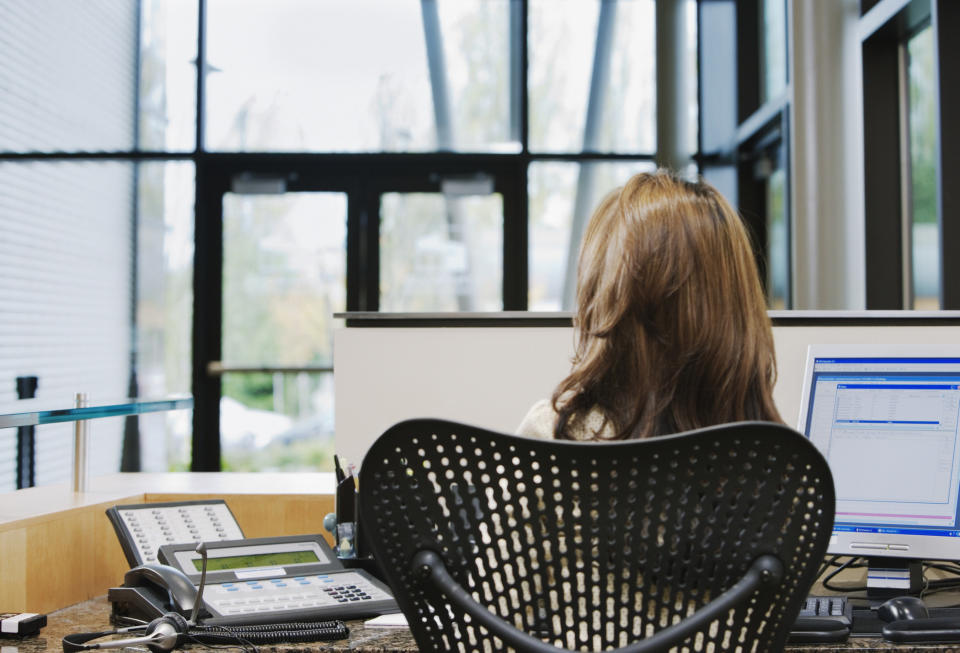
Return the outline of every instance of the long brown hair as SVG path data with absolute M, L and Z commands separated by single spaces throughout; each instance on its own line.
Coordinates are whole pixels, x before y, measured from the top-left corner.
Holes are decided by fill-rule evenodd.
M 554 437 L 569 438 L 569 428 L 593 410 L 600 410 L 617 439 L 643 438 L 739 420 L 782 421 L 772 399 L 776 368 L 771 326 L 748 234 L 738 214 L 715 188 L 703 181 L 689 182 L 665 171 L 635 175 L 624 186 L 608 195 L 595 210 L 584 235 L 579 262 L 575 326 L 577 341 L 572 371 L 557 387 L 551 399 L 558 416 Z

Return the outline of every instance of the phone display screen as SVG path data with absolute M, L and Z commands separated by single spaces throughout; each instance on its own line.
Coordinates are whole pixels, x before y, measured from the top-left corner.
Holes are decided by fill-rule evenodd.
M 298 551 L 279 551 L 228 556 L 208 557 L 207 571 L 220 571 L 240 569 L 279 566 L 297 564 L 304 564 L 321 562 L 314 551 L 306 550 Z M 198 572 L 202 571 L 202 561 L 199 557 L 191 561 Z

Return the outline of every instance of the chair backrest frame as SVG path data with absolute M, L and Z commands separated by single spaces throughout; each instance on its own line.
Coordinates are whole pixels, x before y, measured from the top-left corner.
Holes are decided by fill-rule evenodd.
M 825 553 L 832 526 L 835 501 L 832 478 L 825 459 L 804 436 L 780 424 L 744 422 L 638 441 L 582 443 L 527 439 L 443 420 L 421 419 L 398 423 L 380 437 L 365 457 L 360 476 L 361 533 L 396 595 L 421 650 L 497 650 L 504 644 L 447 600 L 410 563 L 420 550 L 438 552 L 450 574 L 476 601 L 518 629 L 560 647 L 578 650 L 612 649 L 640 640 L 684 619 L 736 584 L 760 555 L 773 554 L 784 564 L 785 574 L 779 586 L 760 588 L 749 602 L 686 639 L 682 650 L 780 650 Z

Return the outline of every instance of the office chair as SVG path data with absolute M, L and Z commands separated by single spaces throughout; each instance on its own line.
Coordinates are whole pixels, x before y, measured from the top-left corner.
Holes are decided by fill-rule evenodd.
M 643 440 L 600 443 L 537 440 L 507 435 L 448 421 L 418 418 L 389 428 L 366 454 L 359 477 L 361 530 L 408 621 L 420 651 L 469 651 L 513 649 L 520 651 L 615 650 L 633 653 L 670 650 L 713 651 L 776 651 L 782 648 L 825 553 L 834 517 L 834 488 L 827 462 L 806 438 L 785 426 L 760 422 L 743 422 Z

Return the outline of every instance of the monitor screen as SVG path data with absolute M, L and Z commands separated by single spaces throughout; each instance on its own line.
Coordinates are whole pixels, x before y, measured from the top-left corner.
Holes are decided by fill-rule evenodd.
M 960 347 L 874 346 L 810 346 L 801 403 L 799 428 L 825 455 L 833 474 L 837 499 L 834 528 L 828 552 L 834 554 L 922 559 L 960 559 L 960 487 Z

